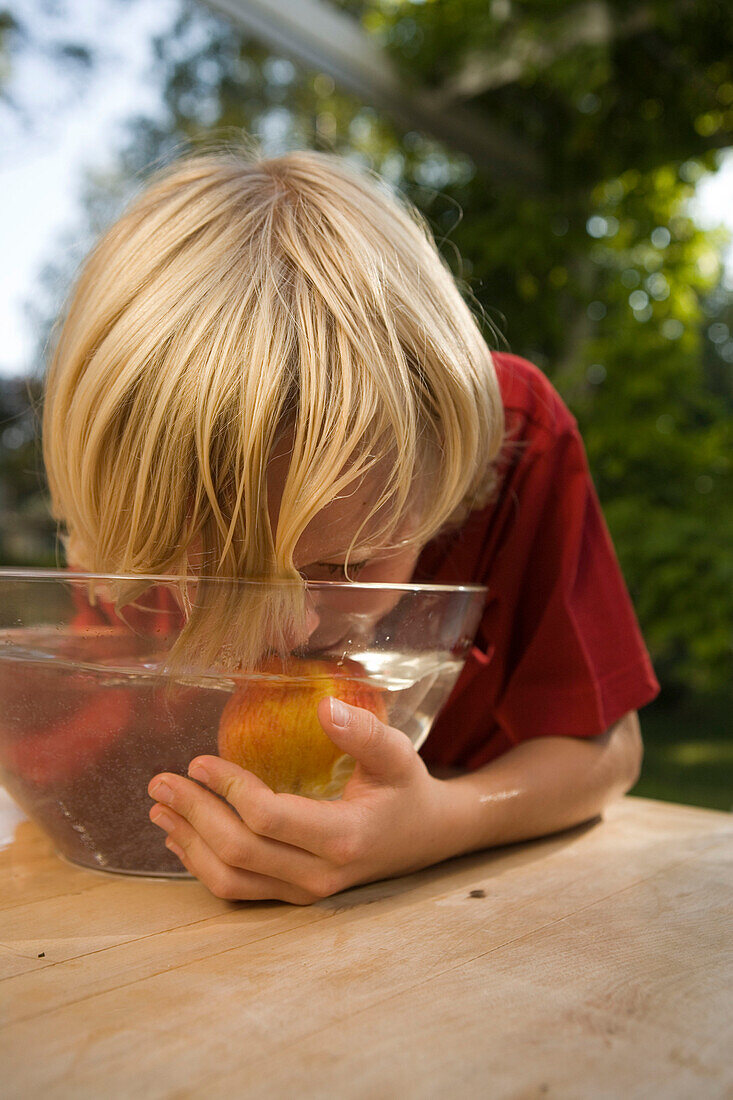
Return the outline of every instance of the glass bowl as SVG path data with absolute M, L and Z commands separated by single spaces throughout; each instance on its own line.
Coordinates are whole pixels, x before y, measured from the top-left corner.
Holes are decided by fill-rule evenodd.
M 247 675 L 215 663 L 170 667 L 170 652 L 196 603 L 195 585 L 187 610 L 181 607 L 181 577 L 127 577 L 48 570 L 0 570 L 0 783 L 49 836 L 60 854 L 71 862 L 99 870 L 155 876 L 188 876 L 177 859 L 165 848 L 161 831 L 149 822 L 148 782 L 158 771 L 185 774 L 193 756 L 216 753 L 251 769 L 274 788 L 313 797 L 338 798 L 353 769 L 353 760 L 338 753 L 317 722 L 316 709 L 319 699 L 332 694 L 366 708 L 406 734 L 419 749 L 455 683 L 470 647 L 485 603 L 486 589 L 479 586 L 388 585 L 335 581 L 307 584 L 307 632 L 287 657 L 269 656 Z M 231 601 L 270 593 L 274 586 L 252 581 L 217 579 Z M 111 587 L 124 581 L 137 582 L 140 590 L 128 605 L 113 607 Z

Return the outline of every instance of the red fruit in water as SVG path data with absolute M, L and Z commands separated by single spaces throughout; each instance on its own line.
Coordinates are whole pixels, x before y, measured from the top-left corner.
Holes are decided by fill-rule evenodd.
M 324 733 L 317 715 L 317 705 L 321 699 L 332 696 L 352 705 L 371 711 L 382 722 L 388 721 L 384 699 L 377 689 L 364 682 L 362 667 L 353 661 L 342 662 L 290 659 L 268 661 L 256 678 L 249 679 L 229 700 L 222 713 L 219 730 L 219 754 L 255 774 L 276 792 L 288 792 L 316 798 L 330 798 L 340 794 L 354 767 L 353 759 L 343 754 Z

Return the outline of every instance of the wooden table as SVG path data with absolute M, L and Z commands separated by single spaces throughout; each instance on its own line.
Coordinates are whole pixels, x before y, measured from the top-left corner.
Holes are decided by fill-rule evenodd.
M 0 1092 L 6 1098 L 224 1097 L 471 1098 L 711 1098 L 733 1094 L 731 884 L 733 818 L 727 814 L 626 797 L 602 821 L 541 841 L 454 860 L 416 875 L 362 887 L 302 909 L 272 902 L 235 905 L 213 898 L 195 881 L 142 880 L 85 871 L 60 862 L 35 824 L 9 822 L 0 861 L 0 962 L 1 966 Z

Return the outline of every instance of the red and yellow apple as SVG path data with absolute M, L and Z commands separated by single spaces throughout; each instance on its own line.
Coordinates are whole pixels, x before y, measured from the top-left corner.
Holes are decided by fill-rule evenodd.
M 317 706 L 321 699 L 332 696 L 352 705 L 369 710 L 381 721 L 387 721 L 386 707 L 381 692 L 363 681 L 363 669 L 354 661 L 337 662 L 289 658 L 268 660 L 258 676 L 250 678 L 236 691 L 223 710 L 219 728 L 218 748 L 221 756 L 254 773 L 276 792 L 288 792 L 314 798 L 333 798 L 340 794 L 354 768 L 354 760 L 342 753 L 323 731 L 317 715 Z

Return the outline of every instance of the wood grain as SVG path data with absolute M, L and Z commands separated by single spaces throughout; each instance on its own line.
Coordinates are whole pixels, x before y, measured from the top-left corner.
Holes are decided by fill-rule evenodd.
M 1 1063 L 4 1067 L 4 1095 L 57 1097 L 344 1096 L 349 1098 L 462 1097 L 721 1097 L 730 1095 L 733 857 L 733 820 L 726 814 L 628 798 L 610 808 L 605 820 L 543 840 L 458 859 L 412 876 L 355 889 L 305 909 L 272 903 L 234 905 L 213 898 L 197 883 L 130 879 L 87 872 L 59 862 L 35 826 L 24 821 L 0 858 Z

